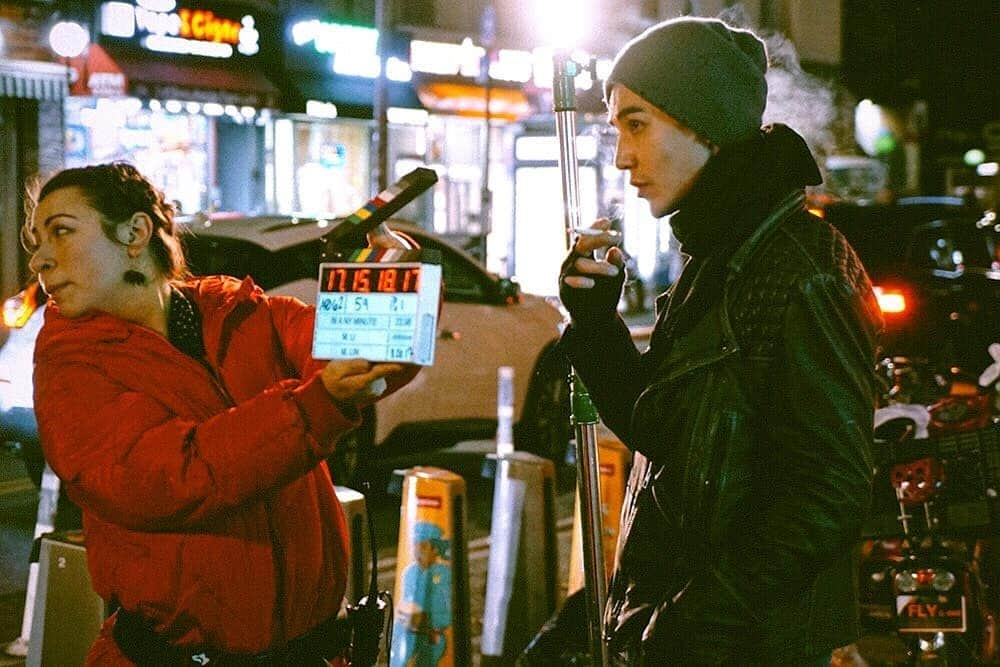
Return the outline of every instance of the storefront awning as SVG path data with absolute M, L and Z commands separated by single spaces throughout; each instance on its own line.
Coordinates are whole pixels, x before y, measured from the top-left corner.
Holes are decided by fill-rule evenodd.
M 487 88 L 464 79 L 446 78 L 422 78 L 417 84 L 418 96 L 425 107 L 432 112 L 454 114 L 473 117 L 485 117 L 487 107 Z M 535 108 L 528 96 L 521 88 L 505 84 L 492 85 L 488 92 L 490 116 L 497 119 L 513 121 L 529 116 L 535 112 Z
M 70 60 L 70 66 L 73 70 L 72 82 L 69 91 L 71 96 L 90 97 L 119 97 L 127 94 L 128 89 L 126 76 L 115 60 L 99 45 L 92 43 L 83 54 Z
M 337 108 L 337 115 L 346 117 L 372 119 L 376 80 L 363 77 L 348 76 L 304 74 L 297 76 L 295 72 L 290 72 L 287 77 L 292 80 L 293 89 L 287 91 L 283 99 L 282 109 L 290 113 L 305 113 L 306 101 L 313 100 L 334 103 Z M 387 106 L 419 109 L 423 108 L 420 100 L 411 84 L 402 82 L 387 81 Z
M 35 61 L 0 59 L 0 97 L 11 97 L 47 100 L 59 100 L 66 96 L 68 86 L 67 67 L 54 63 Z
M 263 74 L 251 68 L 224 67 L 205 63 L 189 64 L 178 59 L 169 59 L 155 55 L 143 56 L 133 52 L 108 46 L 105 50 L 125 76 L 127 81 L 128 94 L 144 99 L 175 100 L 263 107 L 276 107 L 279 91 Z

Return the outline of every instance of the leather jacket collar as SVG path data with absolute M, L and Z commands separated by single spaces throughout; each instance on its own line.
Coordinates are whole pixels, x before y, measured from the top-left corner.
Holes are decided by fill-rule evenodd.
M 789 193 L 821 182 L 819 171 L 804 139 L 786 125 L 776 124 L 765 127 L 750 139 L 724 148 L 708 162 L 693 188 L 679 203 L 676 214 L 670 220 L 671 226 L 685 253 L 696 258 L 730 253 L 752 234 L 764 216 Z

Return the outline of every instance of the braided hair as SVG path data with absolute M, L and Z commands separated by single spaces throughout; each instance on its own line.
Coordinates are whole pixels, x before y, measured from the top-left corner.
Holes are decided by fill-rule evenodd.
M 174 207 L 154 185 L 132 165 L 123 161 L 103 164 L 67 169 L 58 172 L 40 186 L 29 186 L 26 199 L 27 222 L 21 228 L 21 240 L 27 251 L 34 252 L 38 245 L 31 224 L 34 210 L 44 198 L 55 191 L 70 187 L 78 187 L 86 200 L 102 217 L 102 229 L 108 238 L 116 240 L 116 227 L 139 212 L 146 214 L 154 224 L 149 246 L 151 256 L 158 270 L 170 280 L 187 276 L 186 262 L 174 222 Z

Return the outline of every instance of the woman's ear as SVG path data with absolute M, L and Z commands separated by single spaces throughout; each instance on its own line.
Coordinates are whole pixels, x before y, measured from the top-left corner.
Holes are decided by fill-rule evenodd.
M 116 237 L 119 242 L 133 249 L 139 250 L 146 246 L 149 242 L 153 232 L 153 224 L 151 218 L 145 213 L 137 212 L 127 221 L 119 224 L 116 228 Z

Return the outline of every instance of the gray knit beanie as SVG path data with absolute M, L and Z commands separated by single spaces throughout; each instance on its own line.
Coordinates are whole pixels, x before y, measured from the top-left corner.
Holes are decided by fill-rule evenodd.
M 765 75 L 768 60 L 764 43 L 750 31 L 731 28 L 719 20 L 685 17 L 657 24 L 632 40 L 618 53 L 604 87 L 605 101 L 609 99 L 613 84 L 620 83 L 716 145 L 725 146 L 748 136 L 760 128 L 767 95 Z

